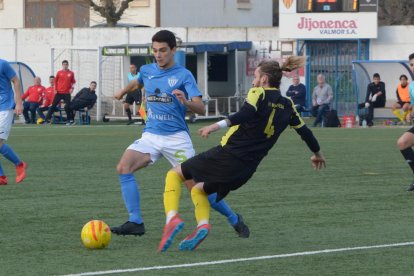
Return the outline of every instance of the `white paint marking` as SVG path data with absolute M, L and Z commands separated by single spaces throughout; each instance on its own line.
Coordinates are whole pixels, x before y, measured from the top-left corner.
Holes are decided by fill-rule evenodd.
M 203 266 L 232 263 L 250 261 L 283 258 L 299 256 L 315 255 L 317 254 L 330 253 L 352 251 L 373 249 L 382 248 L 386 248 L 408 246 L 414 245 L 414 242 L 407 242 L 403 243 L 399 243 L 367 246 L 353 247 L 333 249 L 329 249 L 314 251 L 309 251 L 293 253 L 274 255 L 262 256 L 246 258 L 232 259 L 214 261 L 182 264 L 162 266 L 143 267 L 139 268 L 123 269 L 102 271 L 92 272 L 87 272 L 76 274 L 69 274 L 63 276 L 77 276 L 98 275 L 124 273 L 144 271 L 169 269 L 190 267 Z

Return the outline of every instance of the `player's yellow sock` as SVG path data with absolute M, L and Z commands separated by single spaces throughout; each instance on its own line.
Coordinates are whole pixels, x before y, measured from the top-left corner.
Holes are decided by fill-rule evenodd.
M 179 209 L 179 204 L 181 193 L 181 185 L 183 181 L 178 173 L 172 170 L 170 170 L 167 174 L 165 181 L 164 200 L 165 214 L 166 212 L 167 217 L 167 221 L 177 213 Z
M 394 115 L 395 114 L 399 120 L 403 122 L 404 120 L 404 119 L 401 114 L 400 112 L 401 111 L 397 109 L 392 111 Z
M 404 111 L 402 117 L 403 115 L 403 120 L 406 121 L 410 121 L 406 119 L 408 118 L 407 117 L 410 111 L 408 110 L 406 111 Z
M 199 226 L 202 224 L 207 224 L 209 220 L 210 208 L 210 203 L 209 203 L 207 194 L 203 191 L 199 189 L 194 187 L 191 191 L 191 196 L 193 203 L 195 207 L 195 214 L 198 225 Z

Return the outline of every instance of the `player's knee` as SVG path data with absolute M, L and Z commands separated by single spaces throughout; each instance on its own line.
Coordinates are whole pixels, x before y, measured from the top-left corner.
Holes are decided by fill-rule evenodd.
M 403 137 L 405 136 L 401 137 L 397 140 L 397 145 L 401 151 L 402 150 L 403 150 L 412 146 L 413 144 L 410 140 L 406 138 L 408 137 Z
M 132 171 L 132 167 L 131 165 L 121 161 L 122 162 L 119 162 L 116 168 L 117 169 L 117 173 L 120 174 L 128 174 L 134 172 Z

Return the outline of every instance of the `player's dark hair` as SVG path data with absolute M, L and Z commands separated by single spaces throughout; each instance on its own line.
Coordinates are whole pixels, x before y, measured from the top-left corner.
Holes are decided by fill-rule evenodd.
M 404 74 L 402 74 L 399 78 L 400 81 L 402 78 L 405 78 L 405 80 L 408 80 L 408 77 Z
M 296 56 L 290 56 L 286 61 L 281 67 L 278 62 L 274 60 L 266 60 L 259 63 L 258 67 L 261 75 L 266 74 L 269 79 L 269 85 L 272 87 L 279 88 L 282 76 L 283 76 L 283 71 L 291 72 L 292 71 L 303 66 L 304 64 L 304 58 Z
M 63 60 L 62 62 L 62 66 L 64 64 L 68 64 L 70 63 L 66 60 Z
M 380 75 L 378 73 L 374 73 L 373 76 L 373 78 L 379 78 L 380 80 Z
M 95 81 L 91 81 L 90 85 L 91 84 L 93 84 L 97 85 L 97 82 Z
M 176 42 L 176 38 L 174 34 L 170 31 L 166 30 L 162 30 L 153 35 L 152 40 L 152 42 L 163 42 L 167 43 L 171 50 L 177 46 Z
M 414 59 L 414 53 L 413 53 L 409 55 L 409 60 Z
M 50 74 L 49 79 L 51 78 L 55 78 L 55 76 L 51 75 Z

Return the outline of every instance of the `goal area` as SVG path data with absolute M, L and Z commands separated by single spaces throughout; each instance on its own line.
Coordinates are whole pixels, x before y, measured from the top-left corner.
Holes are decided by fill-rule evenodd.
M 114 99 L 115 92 L 126 84 L 124 77 L 124 61 L 122 56 L 102 56 L 102 48 L 67 48 L 51 48 L 51 74 L 54 75 L 61 69 L 63 60 L 69 61 L 69 69 L 74 72 L 76 81 L 72 97 L 76 95 L 82 88 L 89 87 L 91 81 L 97 81 L 97 86 L 96 90 L 97 100 L 96 104 L 89 114 L 101 122 L 105 115 L 124 117 L 124 112 L 122 102 Z

